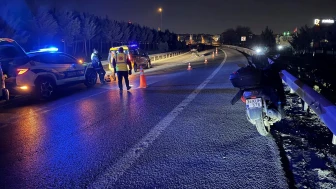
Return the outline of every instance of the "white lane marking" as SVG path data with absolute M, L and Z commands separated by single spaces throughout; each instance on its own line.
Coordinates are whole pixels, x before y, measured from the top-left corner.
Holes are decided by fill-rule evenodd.
M 184 109 L 187 105 L 193 101 L 197 95 L 210 81 L 219 71 L 223 66 L 227 59 L 227 55 L 224 50 L 225 58 L 215 71 L 201 84 L 187 97 L 178 105 L 164 118 L 155 126 L 142 139 L 127 152 L 113 165 L 107 168 L 107 170 L 96 179 L 95 182 L 90 185 L 89 188 L 107 188 L 112 185 L 116 183 L 118 180 L 146 150 L 161 134 L 171 123 Z

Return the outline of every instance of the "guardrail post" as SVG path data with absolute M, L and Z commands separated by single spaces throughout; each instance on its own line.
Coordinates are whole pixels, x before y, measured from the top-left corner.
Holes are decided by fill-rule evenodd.
M 332 142 L 333 145 L 336 145 L 336 135 L 333 135 Z
M 309 110 L 310 108 L 306 102 L 302 99 L 301 98 L 302 110 L 302 111 L 306 112 L 309 116 Z
M 295 92 L 291 87 L 290 92 L 290 94 L 295 94 Z

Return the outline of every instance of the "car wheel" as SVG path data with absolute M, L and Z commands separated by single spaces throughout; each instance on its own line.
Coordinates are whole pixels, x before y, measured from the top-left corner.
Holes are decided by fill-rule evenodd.
M 134 63 L 134 72 L 137 72 L 138 67 L 137 69 L 137 65 L 138 64 Z
M 97 82 L 97 74 L 93 69 L 89 69 L 89 71 L 88 69 L 85 77 L 85 81 L 84 84 L 88 87 L 93 87 Z
M 36 83 L 36 90 L 37 96 L 43 99 L 51 99 L 54 95 L 56 90 L 56 86 L 54 81 L 52 79 L 46 78 L 40 78 Z

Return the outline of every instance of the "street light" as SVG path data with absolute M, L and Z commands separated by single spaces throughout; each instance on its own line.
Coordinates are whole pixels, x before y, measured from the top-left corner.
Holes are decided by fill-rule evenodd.
M 160 29 L 162 32 L 162 14 L 163 10 L 164 9 L 160 8 L 157 10 L 160 12 L 161 16 L 161 24 Z

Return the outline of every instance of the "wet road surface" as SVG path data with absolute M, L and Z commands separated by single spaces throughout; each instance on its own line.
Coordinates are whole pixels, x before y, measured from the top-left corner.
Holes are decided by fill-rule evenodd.
M 144 89 L 139 89 L 139 74 L 133 74 L 130 78 L 131 90 L 120 93 L 116 81 L 105 85 L 98 84 L 94 88 L 88 89 L 81 85 L 62 91 L 58 98 L 49 102 L 33 100 L 25 97 L 0 106 L 0 148 L 1 188 L 101 188 L 105 187 L 112 188 L 236 188 L 246 187 L 251 188 L 286 188 L 287 186 L 276 145 L 272 138 L 259 136 L 254 126 L 247 122 L 244 112 L 244 106 L 241 102 L 232 107 L 229 102 L 238 90 L 233 89 L 228 79 L 230 73 L 238 68 L 238 64 L 246 63 L 246 58 L 236 51 L 225 48 L 214 57 L 207 55 L 208 63 L 204 64 L 204 57 L 187 54 L 153 64 L 154 68 L 145 71 L 148 87 Z M 190 61 L 193 70 L 188 71 L 187 66 Z

